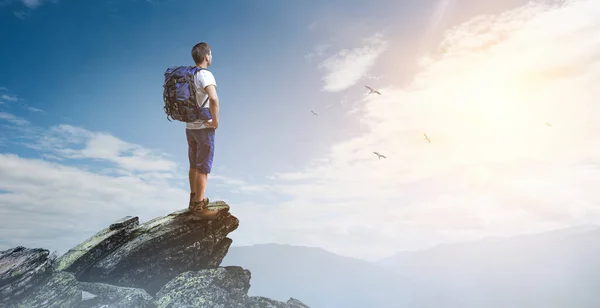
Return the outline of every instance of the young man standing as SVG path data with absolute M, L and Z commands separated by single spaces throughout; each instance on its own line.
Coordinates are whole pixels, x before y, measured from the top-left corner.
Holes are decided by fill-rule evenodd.
M 219 101 L 216 90 L 216 82 L 212 73 L 206 69 L 212 62 L 212 55 L 209 44 L 202 42 L 194 46 L 191 53 L 197 67 L 202 69 L 197 72 L 194 79 L 197 103 L 200 107 L 204 101 L 208 99 L 208 106 L 212 119 L 210 120 L 201 120 L 186 123 L 186 136 L 188 144 L 188 154 L 190 166 L 189 173 L 189 180 L 191 192 L 190 197 L 189 210 L 196 216 L 206 218 L 216 218 L 219 211 L 208 209 L 209 198 L 205 198 L 205 192 L 208 180 L 208 175 L 211 171 L 215 146 L 215 131 L 219 124 Z

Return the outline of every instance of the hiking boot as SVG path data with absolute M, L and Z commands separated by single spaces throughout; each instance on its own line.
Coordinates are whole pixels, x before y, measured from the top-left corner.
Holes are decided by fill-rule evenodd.
M 201 210 L 199 209 L 193 212 L 192 213 L 193 216 L 198 218 L 205 219 L 216 219 L 218 218 L 220 213 L 218 210 L 205 208 Z
M 194 201 L 194 199 L 191 199 L 190 208 L 191 211 L 194 211 L 203 210 L 207 208 L 209 203 L 209 199 L 207 198 L 205 198 L 201 201 Z
M 204 198 L 203 200 L 198 202 L 194 202 L 194 204 L 192 210 L 192 215 L 199 218 L 212 219 L 217 219 L 220 213 L 218 210 L 208 208 L 209 200 L 208 198 Z

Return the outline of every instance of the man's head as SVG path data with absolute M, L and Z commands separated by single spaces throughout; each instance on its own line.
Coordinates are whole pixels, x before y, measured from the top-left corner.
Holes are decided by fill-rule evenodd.
M 197 66 L 207 67 L 211 65 L 212 59 L 212 54 L 210 48 L 210 47 L 207 43 L 203 42 L 196 44 L 192 49 L 192 56 Z

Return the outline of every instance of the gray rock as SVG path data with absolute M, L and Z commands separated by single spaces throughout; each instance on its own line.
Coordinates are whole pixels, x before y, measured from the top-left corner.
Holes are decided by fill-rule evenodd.
M 130 229 L 139 225 L 139 218 L 137 217 L 130 216 L 126 216 L 115 222 L 109 226 L 109 230 Z
M 185 210 L 151 220 L 134 228 L 128 241 L 97 261 L 85 272 L 78 277 L 80 281 L 99 282 L 122 286 L 143 288 L 152 295 L 166 283 L 182 272 L 209 268 L 217 266 L 221 263 L 227 252 L 232 240 L 225 237 L 239 226 L 239 220 L 228 212 L 229 206 L 223 203 L 218 205 L 210 204 L 214 208 L 222 209 L 222 216 L 215 220 L 197 220 Z
M 157 218 L 140 225 L 137 217 L 125 216 L 72 249 L 55 261 L 53 257 L 48 258 L 48 250 L 19 247 L 0 252 L 0 308 L 36 308 L 40 307 L 61 308 L 141 308 L 170 307 L 293 308 L 308 308 L 303 303 L 292 298 L 286 303 L 257 296 L 251 297 L 247 295 L 250 285 L 251 272 L 238 266 L 219 267 L 233 241 L 225 236 L 237 229 L 240 221 L 229 213 L 229 206 L 223 202 L 214 202 L 208 206 L 221 210 L 221 217 L 215 220 L 199 220 L 191 215 L 187 209 Z
M 243 303 L 246 293 L 249 288 L 249 284 L 250 272 L 239 268 L 228 267 L 186 272 L 176 277 L 159 290 L 156 295 L 156 304 L 158 308 L 177 307 L 236 307 L 238 303 Z
M 142 289 L 115 286 L 102 283 L 79 282 L 79 285 L 82 290 L 95 296 L 82 302 L 79 308 L 97 308 L 101 307 L 122 308 L 149 308 L 154 307 L 153 298 L 152 296 Z
M 186 272 L 169 281 L 166 285 L 157 292 L 155 302 L 158 308 L 176 307 L 183 308 L 205 308 L 203 307 L 228 308 L 302 308 L 308 307 L 296 300 L 295 301 L 304 306 L 294 305 L 262 297 L 249 297 L 247 293 L 250 287 L 250 280 L 251 276 L 250 271 L 237 266 L 227 266 L 218 268 Z
M 292 297 L 286 302 L 290 308 L 310 308 L 310 307 L 303 303 L 299 300 Z
M 291 298 L 286 302 L 283 302 L 275 300 L 260 296 L 253 296 L 248 298 L 247 305 L 248 308 L 311 308 L 297 299 Z
M 11 299 L 15 300 L 29 291 L 43 281 L 47 279 L 52 272 L 52 262 L 48 259 L 49 251 L 44 249 L 31 249 L 20 246 L 0 252 L 0 303 Z
M 112 224 L 109 228 L 105 228 L 70 250 L 66 253 L 58 258 L 55 264 L 56 270 L 71 272 L 79 279 L 79 276 L 99 259 L 124 243 L 130 238 L 132 228 L 138 225 L 138 218 L 127 216 Z
M 288 304 L 286 303 L 275 300 L 260 296 L 253 296 L 248 298 L 247 303 L 247 307 L 250 308 L 289 308 Z
M 28 308 L 74 308 L 78 306 L 81 300 L 81 291 L 78 286 L 75 276 L 73 274 L 65 272 L 54 272 L 47 281 L 43 282 L 25 297 L 15 303 L 11 303 L 9 307 Z

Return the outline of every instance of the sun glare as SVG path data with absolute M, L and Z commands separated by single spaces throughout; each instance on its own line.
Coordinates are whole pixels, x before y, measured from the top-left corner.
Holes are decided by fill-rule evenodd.
M 432 99 L 437 101 L 431 105 L 446 105 L 445 124 L 449 140 L 464 147 L 461 152 L 467 153 L 470 162 L 506 161 L 533 155 L 542 156 L 548 144 L 544 143 L 548 128 L 543 117 L 547 110 L 539 110 L 535 93 L 526 93 L 527 86 L 523 86 L 524 79 L 515 77 L 523 75 L 522 68 L 512 64 L 508 55 L 492 55 L 482 58 L 478 57 L 478 61 L 462 61 L 464 65 L 460 74 L 454 74 L 442 69 L 436 77 L 436 88 L 440 90 Z

